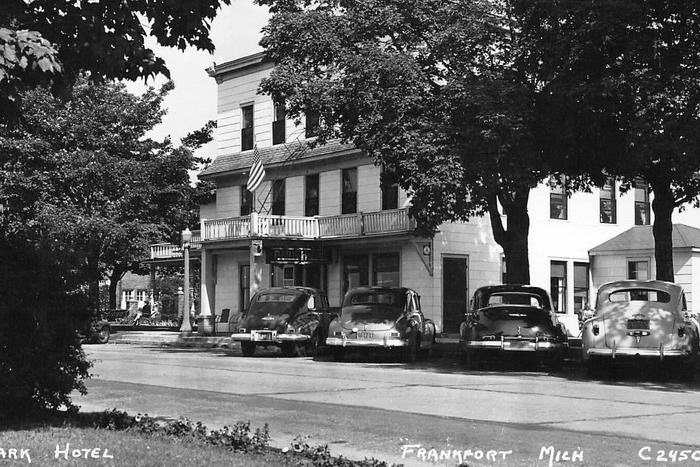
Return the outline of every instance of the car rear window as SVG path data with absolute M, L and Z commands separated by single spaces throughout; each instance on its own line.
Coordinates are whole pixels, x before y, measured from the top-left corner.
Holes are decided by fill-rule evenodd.
M 257 296 L 251 304 L 249 313 L 253 315 L 272 315 L 291 314 L 295 308 L 298 308 L 305 296 L 300 294 L 278 293 L 264 293 Z
M 665 303 L 669 303 L 671 299 L 670 295 L 668 292 L 651 289 L 645 289 L 637 288 L 633 289 L 615 290 L 608 295 L 609 302 L 643 301 Z
M 397 292 L 378 292 L 373 291 L 369 292 L 360 292 L 354 293 L 347 297 L 343 306 L 368 305 L 379 304 L 404 309 L 406 297 L 405 293 Z
M 495 293 L 490 295 L 486 304 L 486 306 L 505 304 L 514 304 L 534 306 L 539 307 L 543 307 L 543 299 L 538 295 L 520 292 L 503 292 L 501 293 Z

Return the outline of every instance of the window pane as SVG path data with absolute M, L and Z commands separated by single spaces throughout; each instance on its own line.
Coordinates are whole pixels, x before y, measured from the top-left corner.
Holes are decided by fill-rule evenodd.
M 319 127 L 320 121 L 319 111 L 310 111 L 306 114 L 305 125 L 305 137 L 309 138 L 317 135 Z
M 383 210 L 398 209 L 398 183 L 396 182 L 395 175 L 391 172 L 386 170 L 382 170 L 380 178 L 381 196 L 381 209 Z
M 382 286 L 400 286 L 399 274 L 400 262 L 398 253 L 393 253 L 391 254 L 387 254 L 375 255 L 373 258 L 373 285 Z
M 600 188 L 600 223 L 616 223 L 616 200 L 615 183 L 613 177 L 608 177 L 604 186 Z
M 574 311 L 578 311 L 585 307 L 588 303 L 589 291 L 589 283 L 588 279 L 589 275 L 589 265 L 586 263 L 574 263 Z
M 628 279 L 633 280 L 649 280 L 649 266 L 648 261 L 628 261 Z
M 253 193 L 248 190 L 246 186 L 242 186 L 241 189 L 240 215 L 243 216 L 248 215 L 252 212 L 253 198 Z
M 350 169 L 343 169 L 342 174 L 342 214 L 357 213 L 357 168 L 352 168 Z
M 559 176 L 561 177 L 550 177 L 549 186 L 550 184 L 550 218 L 555 219 L 567 219 L 567 202 L 568 200 L 565 187 L 566 179 L 564 175 Z
M 368 255 L 355 255 L 351 256 L 343 256 L 343 266 L 344 288 L 343 293 L 354 287 L 369 285 Z
M 566 295 L 567 297 L 566 288 L 566 262 L 560 261 L 551 261 L 550 270 L 550 293 L 555 310 L 562 312 L 566 312 Z
M 312 175 L 307 175 L 305 179 L 305 216 L 314 216 L 319 214 L 319 174 L 314 174 Z
M 253 106 L 251 105 L 242 108 L 241 136 L 241 151 L 249 150 L 253 148 L 254 143 L 253 120 Z
M 272 215 L 285 215 L 285 179 L 279 179 L 273 181 L 272 204 Z

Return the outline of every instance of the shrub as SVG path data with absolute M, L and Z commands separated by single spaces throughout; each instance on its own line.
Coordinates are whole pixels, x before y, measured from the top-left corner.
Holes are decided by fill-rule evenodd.
M 49 248 L 43 248 L 29 242 L 22 243 L 21 238 L 13 239 L 12 244 L 0 235 L 0 283 L 2 287 L 2 299 L 0 303 L 0 418 L 6 420 L 42 416 L 47 412 L 63 409 L 75 410 L 69 395 L 74 389 L 84 394 L 86 389 L 82 380 L 89 377 L 90 364 L 82 350 L 77 330 L 90 317 L 85 296 L 80 290 L 70 290 L 67 273 L 61 273 Z

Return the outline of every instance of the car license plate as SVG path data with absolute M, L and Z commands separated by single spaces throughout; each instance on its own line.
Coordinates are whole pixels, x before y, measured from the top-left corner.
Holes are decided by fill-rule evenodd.
M 649 320 L 641 319 L 630 319 L 628 320 L 627 321 L 627 329 L 640 330 L 649 330 L 650 328 L 649 324 Z
M 363 331 L 358 331 L 357 334 L 357 338 L 360 339 L 370 339 L 374 337 L 374 333 L 373 332 Z
M 527 349 L 529 346 L 529 342 L 527 341 L 510 341 L 508 346 L 512 349 Z
M 274 332 L 272 331 L 252 331 L 252 340 L 255 341 L 269 341 L 273 340 L 274 336 Z

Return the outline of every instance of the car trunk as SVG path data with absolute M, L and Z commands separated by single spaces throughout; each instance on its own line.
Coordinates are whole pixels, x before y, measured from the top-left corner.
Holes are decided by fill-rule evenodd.
M 611 303 L 600 315 L 604 324 L 605 342 L 608 348 L 616 347 L 635 348 L 658 348 L 662 344 L 668 344 L 676 324 L 676 315 L 670 310 L 655 306 L 654 302 L 642 301 L 630 301 L 623 304 Z
M 536 307 L 516 306 L 497 306 L 479 311 L 479 322 L 484 327 L 480 334 L 485 335 L 493 335 L 499 338 L 518 337 L 529 339 L 533 339 L 536 337 L 554 337 L 555 332 L 550 315 L 547 311 Z
M 375 304 L 371 305 L 355 305 L 342 308 L 341 321 L 343 329 L 348 331 L 356 328 L 363 331 L 384 331 L 394 328 L 396 322 L 402 315 L 403 310 L 397 307 Z

